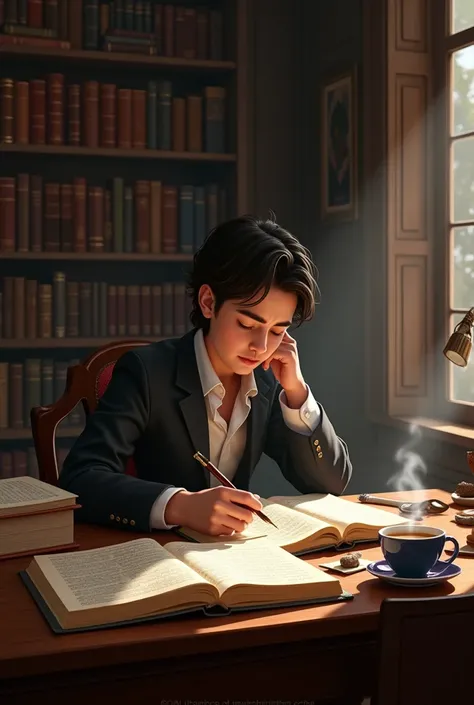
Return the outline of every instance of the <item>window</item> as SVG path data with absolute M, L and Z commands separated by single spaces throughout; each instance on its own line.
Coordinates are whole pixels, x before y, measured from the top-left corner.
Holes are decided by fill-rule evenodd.
M 445 35 L 446 96 L 448 107 L 447 113 L 448 151 L 446 163 L 447 179 L 446 217 L 442 221 L 447 223 L 448 253 L 447 279 L 448 283 L 447 309 L 445 323 L 448 334 L 474 304 L 474 4 L 473 0 L 448 0 L 447 26 L 448 30 Z M 465 370 L 443 361 L 447 375 L 447 398 L 450 417 L 469 422 L 474 416 L 474 358 Z

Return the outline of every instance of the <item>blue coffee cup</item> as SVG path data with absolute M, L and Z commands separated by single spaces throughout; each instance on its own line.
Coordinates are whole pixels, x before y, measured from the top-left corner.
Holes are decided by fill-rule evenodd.
M 425 578 L 430 571 L 429 575 L 440 574 L 457 558 L 459 552 L 459 543 L 453 536 L 447 536 L 444 530 L 430 526 L 402 525 L 400 526 L 388 526 L 379 531 L 380 544 L 385 559 L 397 576 L 408 578 Z M 454 547 L 452 556 L 446 561 L 439 560 L 447 541 L 452 542 Z M 430 573 L 436 564 L 436 573 Z

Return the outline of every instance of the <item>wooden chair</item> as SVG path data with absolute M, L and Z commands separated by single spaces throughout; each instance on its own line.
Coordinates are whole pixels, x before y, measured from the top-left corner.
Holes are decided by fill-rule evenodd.
M 470 676 L 473 661 L 474 617 L 474 594 L 427 598 L 385 599 L 381 607 L 378 681 L 372 705 L 460 705 L 464 702 L 471 702 L 474 689 Z
M 75 407 L 78 403 L 82 402 L 86 415 L 93 413 L 111 378 L 114 366 L 117 361 L 123 354 L 140 346 L 149 345 L 151 341 L 128 340 L 116 342 L 102 346 L 79 364 L 68 368 L 65 392 L 55 403 L 47 406 L 33 407 L 30 413 L 32 432 L 37 459 L 40 479 L 53 485 L 57 485 L 58 479 L 58 467 L 55 444 L 56 429 L 58 425 Z M 127 469 L 128 474 L 135 474 L 133 459 L 130 459 Z

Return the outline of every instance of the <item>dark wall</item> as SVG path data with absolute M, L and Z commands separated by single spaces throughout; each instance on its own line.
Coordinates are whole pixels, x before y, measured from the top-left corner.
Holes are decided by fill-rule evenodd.
M 323 404 L 337 431 L 348 442 L 355 473 L 348 492 L 375 490 L 371 478 L 373 437 L 374 431 L 366 418 L 364 404 L 364 301 L 365 284 L 364 235 L 362 218 L 342 225 L 328 225 L 320 220 L 321 179 L 320 174 L 320 94 L 322 77 L 358 65 L 360 85 L 362 70 L 362 26 L 360 0 L 260 0 L 255 5 L 255 45 L 256 109 L 255 154 L 256 210 L 262 214 L 270 207 L 276 211 L 279 222 L 294 232 L 311 251 L 319 270 L 319 282 L 322 296 L 313 321 L 306 324 L 296 332 L 304 375 L 316 398 Z M 284 485 L 274 464 L 263 462 L 255 479 L 255 487 L 264 494 L 290 488 Z M 359 123 L 363 113 L 359 102 Z

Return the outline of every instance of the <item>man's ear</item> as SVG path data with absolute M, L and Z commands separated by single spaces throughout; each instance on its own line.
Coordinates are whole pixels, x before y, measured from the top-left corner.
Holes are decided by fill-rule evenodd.
M 210 319 L 213 315 L 215 304 L 215 298 L 211 288 L 206 283 L 200 287 L 198 299 L 201 310 L 204 317 Z

